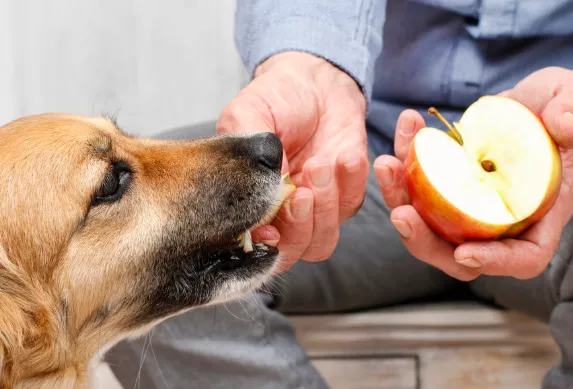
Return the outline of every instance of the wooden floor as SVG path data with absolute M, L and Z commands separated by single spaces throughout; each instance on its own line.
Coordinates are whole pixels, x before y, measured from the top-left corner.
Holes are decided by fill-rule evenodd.
M 293 317 L 299 340 L 306 349 L 313 363 L 333 389 L 539 389 L 542 378 L 549 368 L 559 360 L 559 352 L 545 325 L 512 312 L 507 312 L 475 305 L 414 306 L 355 314 Z M 98 373 L 98 389 L 115 389 L 119 387 L 104 365 Z
M 438 305 L 345 315 L 292 318 L 296 324 L 300 341 L 306 348 L 315 365 L 333 389 L 539 389 L 541 381 L 547 370 L 559 360 L 559 352 L 545 325 L 514 313 L 476 306 L 450 306 Z

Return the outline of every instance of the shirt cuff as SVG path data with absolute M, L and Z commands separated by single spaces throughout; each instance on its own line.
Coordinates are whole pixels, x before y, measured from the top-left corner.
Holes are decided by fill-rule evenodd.
M 248 52 L 242 57 L 251 78 L 257 66 L 270 57 L 283 51 L 299 51 L 309 53 L 327 60 L 348 74 L 357 82 L 365 96 L 369 106 L 372 89 L 374 70 L 374 60 L 366 45 L 361 42 L 351 40 L 352 34 L 341 30 L 335 25 L 323 20 L 317 20 L 306 17 L 293 16 L 274 23 L 263 30 L 251 35 L 255 37 L 254 41 L 250 43 Z

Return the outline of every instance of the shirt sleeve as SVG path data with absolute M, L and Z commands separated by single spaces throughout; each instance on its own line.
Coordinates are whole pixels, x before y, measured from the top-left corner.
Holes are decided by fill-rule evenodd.
M 250 75 L 261 62 L 273 55 L 285 51 L 302 51 L 324 58 L 343 70 L 356 80 L 369 102 L 374 78 L 374 64 L 382 49 L 382 33 L 386 9 L 386 0 L 236 0 L 235 40 L 238 51 Z

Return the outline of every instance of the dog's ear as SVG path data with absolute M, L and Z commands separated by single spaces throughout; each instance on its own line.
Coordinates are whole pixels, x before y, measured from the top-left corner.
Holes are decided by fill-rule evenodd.
M 12 363 L 12 356 L 23 344 L 25 333 L 27 313 L 30 309 L 30 301 L 27 297 L 27 291 L 31 290 L 19 268 L 11 262 L 1 244 L 0 245 L 0 389 L 4 389 L 13 388 L 15 378 Z
M 10 361 L 9 357 L 6 353 L 7 351 L 3 344 L 0 344 L 0 389 L 10 389 L 14 388 L 15 384 L 15 378 L 13 373 L 12 365 Z

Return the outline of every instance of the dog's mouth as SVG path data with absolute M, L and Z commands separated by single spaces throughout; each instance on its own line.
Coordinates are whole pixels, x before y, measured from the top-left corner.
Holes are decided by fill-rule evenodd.
M 253 265 L 257 263 L 266 263 L 275 260 L 279 253 L 278 248 L 259 242 L 253 242 L 251 234 L 251 228 L 267 224 L 273 220 L 285 200 L 296 188 L 290 179 L 289 175 L 285 174 L 282 178 L 275 195 L 274 200 L 267 210 L 265 214 L 259 221 L 249 228 L 239 234 L 232 243 L 224 248 L 218 248 L 210 251 L 206 261 L 202 261 L 203 265 L 200 270 L 201 273 L 216 271 L 232 271 L 245 266 Z
M 215 271 L 221 271 L 226 272 L 235 270 L 240 268 L 258 263 L 270 261 L 274 260 L 279 255 L 279 250 L 275 247 L 264 244 L 259 242 L 253 243 L 250 237 L 250 233 L 247 231 L 242 236 L 235 247 L 224 249 L 217 249 L 210 252 L 209 257 L 200 271 L 202 273 L 209 273 Z

